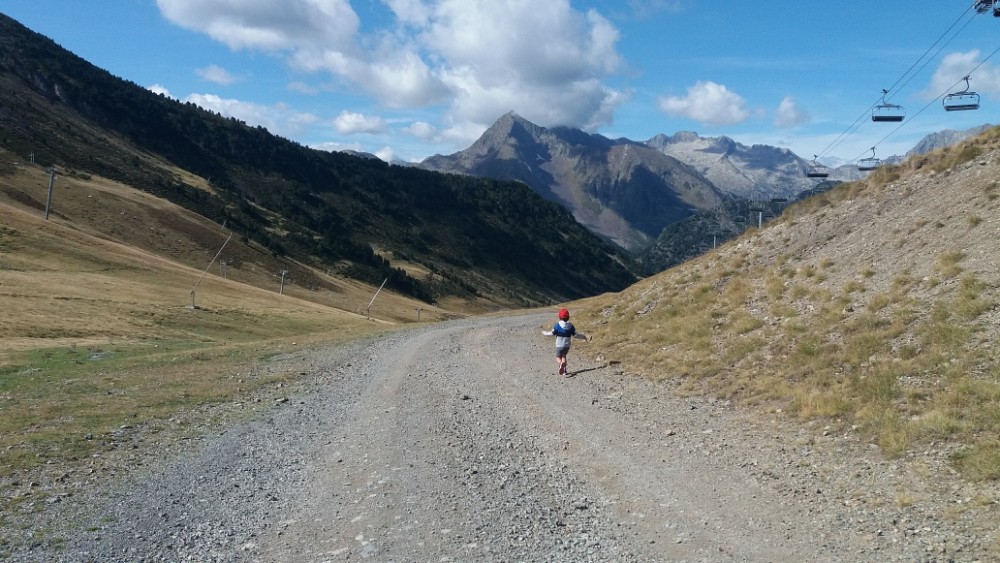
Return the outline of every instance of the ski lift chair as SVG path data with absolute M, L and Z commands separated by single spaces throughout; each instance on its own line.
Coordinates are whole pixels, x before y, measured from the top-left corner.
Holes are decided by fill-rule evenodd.
M 875 149 L 876 148 L 872 147 L 872 156 L 870 157 L 859 160 L 858 165 L 858 171 L 870 171 L 875 169 L 881 166 L 882 162 L 881 160 L 875 157 Z
M 880 159 L 876 158 L 866 158 L 860 160 L 858 164 L 858 171 L 871 171 L 876 169 L 881 166 L 882 163 Z
M 943 106 L 946 111 L 962 111 L 975 110 L 979 109 L 980 101 L 980 97 L 978 93 L 969 90 L 969 75 L 963 78 L 966 82 L 966 88 L 961 91 L 951 93 L 945 96 L 942 101 Z
M 991 10 L 994 17 L 1000 17 L 1000 1 L 994 0 L 978 0 L 974 3 L 973 7 L 977 13 L 985 13 Z
M 873 109 L 872 118 L 872 122 L 902 122 L 905 116 L 905 109 L 901 106 L 893 104 L 880 104 Z
M 829 176 L 829 169 L 822 165 L 817 162 L 818 155 L 814 155 L 814 158 L 812 163 L 809 167 L 806 172 L 806 176 L 809 178 L 825 178 Z
M 885 100 L 885 97 L 888 92 L 887 90 L 882 90 L 882 103 L 875 106 L 872 111 L 872 122 L 902 122 L 905 116 L 905 110 L 902 106 L 890 103 Z
M 960 92 L 947 95 L 942 101 L 945 111 L 966 111 L 979 109 L 980 101 L 980 96 L 974 92 Z

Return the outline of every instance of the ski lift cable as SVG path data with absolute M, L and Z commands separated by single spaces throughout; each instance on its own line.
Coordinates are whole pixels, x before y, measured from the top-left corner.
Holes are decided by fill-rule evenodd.
M 819 157 L 826 156 L 857 130 L 879 104 L 886 102 L 885 93 L 881 98 L 872 104 L 849 126 L 825 148 L 819 153 Z M 911 66 L 907 71 L 902 74 L 888 90 L 894 92 L 895 87 L 917 66 L 938 43 L 942 41 L 961 20 L 966 17 L 969 11 L 973 9 L 974 4 L 968 7 L 949 27 Z M 936 52 L 935 56 L 962 31 L 972 21 L 972 18 L 957 32 Z M 922 65 L 919 70 L 923 69 L 932 58 L 927 58 L 927 62 Z M 908 84 L 911 76 L 903 85 Z M 973 17 L 979 14 L 974 12 Z
M 944 96 L 962 80 L 957 81 L 947 90 L 929 102 L 921 108 L 906 121 L 902 122 L 875 143 L 871 150 L 878 146 L 888 139 L 902 128 L 910 123 L 918 116 L 933 105 L 937 105 L 937 102 Z M 862 156 L 857 156 L 852 162 L 861 160 Z
M 855 123 L 849 131 L 848 134 L 841 139 L 841 142 L 845 141 L 859 129 L 865 123 L 868 118 L 870 114 L 871 108 L 870 110 L 864 114 L 861 119 L 855 122 Z M 831 151 L 841 143 L 837 143 L 837 144 L 830 148 Z M 873 110 L 874 106 L 873 104 L 872 108 Z
M 889 138 L 905 125 L 906 125 L 923 112 L 933 105 L 937 105 L 939 101 L 956 87 L 960 83 L 966 79 L 962 78 L 956 81 L 943 92 L 924 106 L 913 115 L 908 121 L 901 123 L 881 139 L 875 143 L 875 148 Z M 977 64 L 972 70 L 968 72 L 966 76 L 971 75 L 995 55 L 1000 51 L 1000 46 L 989 55 Z M 858 161 L 864 156 L 860 155 L 852 160 L 852 162 Z
M 860 114 L 858 118 L 841 133 L 825 148 L 818 154 L 819 158 L 825 156 L 838 146 L 851 135 L 863 124 L 880 101 L 876 101 L 870 105 L 867 109 Z
M 899 87 L 894 91 L 897 92 L 903 89 L 912 79 L 916 77 L 918 73 L 924 69 L 928 64 L 940 54 L 940 52 L 944 50 L 951 42 L 953 40 L 973 21 L 973 18 L 969 18 L 963 26 L 957 31 L 944 43 L 937 49 L 931 57 L 926 58 L 923 63 L 918 69 L 914 72 L 901 84 L 899 84 Z M 954 25 L 952 23 L 952 27 L 959 22 L 957 20 Z M 911 70 L 914 68 L 911 66 Z M 897 80 L 897 84 L 900 82 Z M 974 16 L 979 14 L 974 14 Z M 907 72 L 909 73 L 909 69 Z
M 867 152 L 872 151 L 872 158 L 874 158 L 875 152 L 876 146 L 871 147 L 851 160 L 850 162 L 859 162 L 867 157 Z

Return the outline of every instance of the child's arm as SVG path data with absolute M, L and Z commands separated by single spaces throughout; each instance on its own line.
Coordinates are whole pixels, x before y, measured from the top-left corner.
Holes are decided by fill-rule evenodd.
M 575 333 L 573 337 L 579 339 L 590 341 L 591 339 L 592 338 L 588 337 L 582 333 Z

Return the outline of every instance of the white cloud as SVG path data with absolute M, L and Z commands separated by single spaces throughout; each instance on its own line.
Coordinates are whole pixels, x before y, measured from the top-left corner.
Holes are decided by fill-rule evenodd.
M 431 10 L 427 4 L 422 0 L 384 0 L 399 20 L 403 23 L 419 27 L 426 26 L 430 19 L 431 15 Z
M 673 117 L 681 117 L 712 125 L 732 125 L 741 123 L 747 120 L 751 113 L 746 108 L 746 102 L 741 96 L 728 90 L 726 86 L 709 81 L 700 81 L 688 89 L 686 97 L 660 97 L 659 102 L 659 108 L 667 114 Z
M 601 79 L 617 71 L 623 62 L 615 49 L 619 31 L 596 11 L 584 13 L 573 10 L 565 0 L 537 3 L 512 0 L 501 0 L 484 4 L 455 0 L 437 1 L 433 20 L 423 35 L 427 47 L 444 58 L 439 72 L 452 95 L 451 117 L 455 120 L 487 124 L 511 109 L 542 125 L 569 125 L 589 128 L 611 121 L 605 109 L 619 95 L 603 84 Z
M 311 148 L 330 152 L 338 152 L 348 150 L 360 152 L 365 152 L 361 144 L 359 143 L 324 142 L 310 145 Z
M 440 142 L 448 143 L 455 147 L 455 150 L 465 147 L 471 142 L 478 138 L 483 132 L 483 128 L 473 122 L 465 121 L 458 121 L 440 130 L 437 139 Z
M 169 20 L 182 27 L 204 33 L 234 49 L 253 49 L 276 51 L 300 48 L 313 48 L 319 44 L 339 48 L 350 46 L 359 26 L 359 21 L 348 0 L 285 0 L 278 2 L 263 0 L 156 0 L 160 11 Z
M 775 113 L 774 123 L 775 127 L 782 128 L 788 128 L 809 123 L 810 117 L 808 113 L 798 108 L 794 100 L 790 95 L 783 99 Z
M 388 106 L 398 108 L 421 106 L 446 100 L 448 92 L 435 72 L 414 52 L 395 48 L 388 44 L 383 44 L 377 53 L 369 53 L 367 58 L 352 57 L 335 50 L 312 51 L 300 50 L 290 59 L 290 63 L 299 70 L 310 72 L 327 72 L 344 81 L 350 86 L 359 88 Z
M 318 121 L 317 117 L 311 114 L 293 111 L 286 104 L 279 104 L 267 106 L 231 99 L 225 99 L 213 94 L 193 94 L 186 97 L 184 101 L 193 103 L 205 109 L 216 112 L 224 116 L 241 120 L 252 126 L 261 126 L 273 133 L 288 138 L 295 138 L 310 126 Z
M 576 11 L 567 0 L 494 0 L 490 2 L 459 0 L 384 0 L 395 19 L 379 27 L 362 29 L 359 18 L 347 0 L 286 0 L 280 3 L 263 0 L 156 0 L 163 16 L 180 26 L 200 32 L 235 49 L 268 50 L 299 71 L 331 75 L 335 88 L 359 90 L 389 108 L 413 108 L 442 104 L 446 129 L 456 132 L 474 126 L 480 131 L 502 114 L 513 109 L 541 125 L 570 125 L 592 130 L 611 121 L 614 109 L 630 95 L 608 87 L 603 80 L 620 71 L 623 64 L 617 49 L 619 30 L 596 10 Z
M 963 76 L 970 75 L 970 90 L 1000 98 L 1000 68 L 986 64 L 979 67 L 981 54 L 979 50 L 973 50 L 965 53 L 951 53 L 945 56 L 931 78 L 931 82 L 923 94 L 926 99 L 934 99 L 944 94 L 964 90 L 966 86 Z
M 359 113 L 344 111 L 334 120 L 333 125 L 338 132 L 345 135 L 350 135 L 362 133 L 371 134 L 376 134 L 385 132 L 387 128 L 387 124 L 384 119 L 378 117 L 366 116 Z
M 147 89 L 154 93 L 159 95 L 163 95 L 169 98 L 178 99 L 171 94 L 169 90 L 160 84 L 157 83 L 150 86 Z
M 436 138 L 438 133 L 436 128 L 432 125 L 426 122 L 418 121 L 413 123 L 408 127 L 404 128 L 403 132 L 423 140 L 432 140 Z
M 229 85 L 237 82 L 237 78 L 226 70 L 216 65 L 212 64 L 207 67 L 199 69 L 196 69 L 195 73 L 203 79 L 220 85 Z

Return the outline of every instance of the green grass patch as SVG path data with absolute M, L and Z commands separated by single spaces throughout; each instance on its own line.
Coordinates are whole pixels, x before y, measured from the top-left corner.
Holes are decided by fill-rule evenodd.
M 201 405 L 225 401 L 281 380 L 283 375 L 249 375 L 249 366 L 258 361 L 238 348 L 198 342 L 167 341 L 147 344 L 91 347 L 77 346 L 31 350 L 15 356 L 14 362 L 0 369 L 0 451 L 5 451 L 3 470 L 24 469 L 43 463 L 81 459 L 106 446 L 106 437 L 124 426 L 155 425 L 175 413 Z M 236 378 L 234 370 L 247 374 Z

